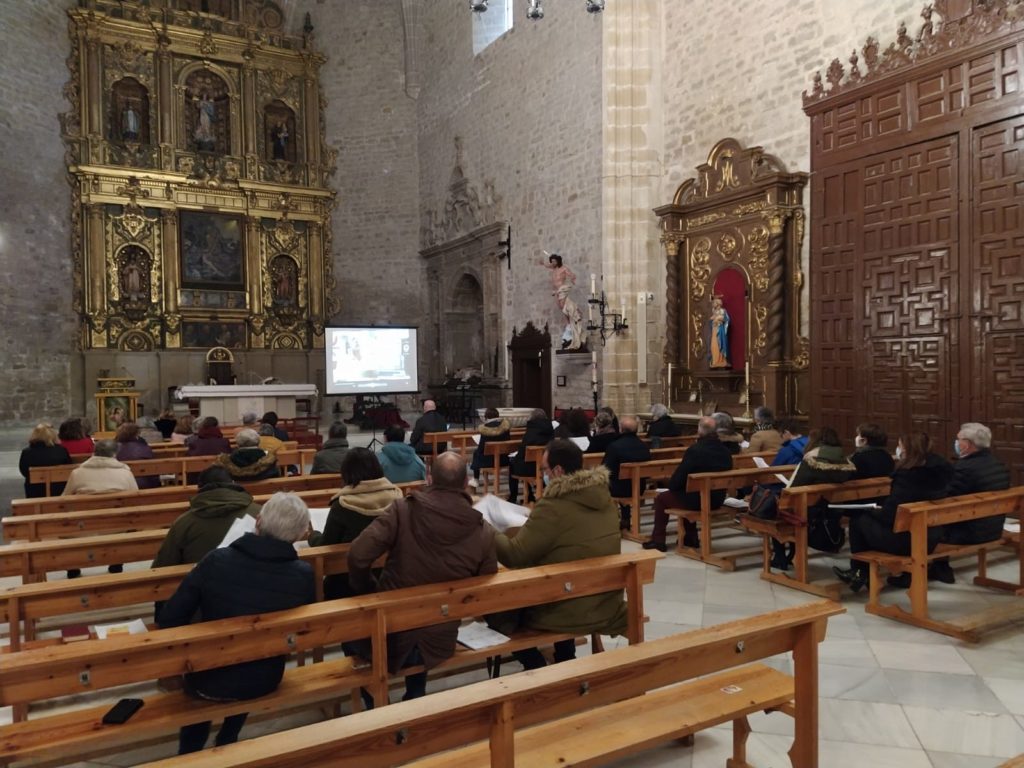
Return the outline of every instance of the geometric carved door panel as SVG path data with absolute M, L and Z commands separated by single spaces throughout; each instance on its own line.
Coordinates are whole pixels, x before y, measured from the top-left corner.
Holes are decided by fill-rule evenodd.
M 973 133 L 971 193 L 974 202 L 969 271 L 973 280 L 969 323 L 970 343 L 975 355 L 973 369 L 989 373 L 984 377 L 975 376 L 967 385 L 971 394 L 969 413 L 992 428 L 996 449 L 1003 460 L 1016 469 L 1015 482 L 1024 482 L 1024 322 L 1024 117 L 1019 116 L 975 129 Z
M 862 167 L 861 257 L 856 270 L 861 305 L 854 312 L 860 326 L 855 369 L 861 379 L 859 390 L 867 395 L 863 410 L 890 431 L 913 429 L 937 436 L 946 434 L 956 414 L 952 399 L 956 389 L 957 355 L 954 348 L 959 307 L 957 206 L 958 202 L 956 137 L 946 137 L 867 158 Z

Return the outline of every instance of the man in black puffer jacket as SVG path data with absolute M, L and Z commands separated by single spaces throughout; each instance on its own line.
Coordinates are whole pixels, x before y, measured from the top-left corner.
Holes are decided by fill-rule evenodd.
M 312 566 L 298 559 L 292 542 L 307 538 L 310 532 L 310 518 L 305 503 L 295 494 L 276 493 L 264 505 L 256 524 L 256 533 L 246 534 L 227 547 L 215 549 L 205 556 L 185 578 L 175 593 L 163 606 L 158 620 L 161 628 L 187 626 L 198 611 L 205 621 L 285 610 L 315 602 L 315 586 Z M 184 689 L 195 698 L 217 701 L 236 701 L 256 698 L 275 691 L 283 676 L 286 658 L 282 655 L 185 674 Z M 182 727 L 179 737 L 179 754 L 202 750 L 209 734 L 211 722 L 207 721 Z M 217 746 L 236 742 L 248 713 L 227 716 L 216 740 Z
M 989 491 L 1003 490 L 1010 487 L 1010 476 L 1007 467 L 991 453 L 991 430 L 981 423 L 965 423 L 960 428 L 954 444 L 954 450 L 959 459 L 953 463 L 953 476 L 946 493 L 950 497 Z M 942 541 L 954 544 L 967 544 L 982 543 L 1001 538 L 1006 516 L 996 516 L 956 523 L 945 527 Z

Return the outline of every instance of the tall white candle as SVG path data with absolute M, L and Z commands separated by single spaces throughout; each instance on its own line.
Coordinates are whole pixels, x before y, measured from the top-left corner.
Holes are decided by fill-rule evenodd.
M 590 277 L 591 289 L 590 293 L 592 297 L 596 296 L 596 274 L 591 272 Z
M 595 349 L 592 353 L 592 382 L 596 387 L 597 379 L 597 354 Z
M 749 361 L 745 361 L 745 381 L 747 389 L 749 390 L 750 382 L 750 366 Z

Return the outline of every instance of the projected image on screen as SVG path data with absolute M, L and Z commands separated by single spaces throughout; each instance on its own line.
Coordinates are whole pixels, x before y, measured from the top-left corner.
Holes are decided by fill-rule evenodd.
M 327 394 L 386 394 L 418 392 L 417 361 L 417 329 L 409 327 L 396 328 L 366 327 L 334 327 L 326 329 L 326 356 Z

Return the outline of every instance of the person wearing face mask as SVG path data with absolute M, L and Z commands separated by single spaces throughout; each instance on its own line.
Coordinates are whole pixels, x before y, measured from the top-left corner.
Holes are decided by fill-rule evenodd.
M 856 468 L 855 479 L 859 479 L 891 476 L 895 467 L 894 458 L 888 453 L 887 446 L 888 436 L 882 428 L 876 424 L 870 423 L 863 423 L 857 426 L 855 441 L 855 451 L 849 458 Z
M 897 509 L 900 505 L 920 501 L 940 499 L 947 497 L 947 487 L 953 475 L 953 469 L 947 460 L 931 451 L 931 439 L 925 433 L 913 432 L 900 436 L 896 452 L 896 462 L 889 496 L 883 501 L 879 510 L 866 512 L 852 519 L 850 525 L 850 548 L 852 556 L 849 569 L 833 568 L 836 576 L 849 585 L 856 593 L 868 583 L 868 564 L 856 559 L 856 553 L 864 551 L 880 551 L 904 556 L 910 554 L 911 536 L 909 532 L 893 532 Z M 932 552 L 940 540 L 941 528 L 928 528 L 928 552 Z M 890 585 L 902 586 L 905 580 L 901 575 L 889 578 Z
M 620 553 L 619 513 L 609 493 L 609 473 L 605 466 L 583 469 L 583 452 L 567 438 L 550 441 L 541 459 L 546 489 L 522 528 L 495 535 L 498 562 L 507 567 L 520 568 L 566 562 Z M 516 625 L 547 632 L 566 633 L 574 637 L 595 632 L 612 635 L 624 634 L 627 624 L 627 613 L 622 591 L 580 597 L 526 609 L 514 617 L 504 615 L 496 628 L 504 632 L 514 630 Z M 543 666 L 546 662 L 537 648 L 513 653 L 527 670 Z M 554 662 L 566 661 L 575 657 L 575 639 L 554 643 Z

